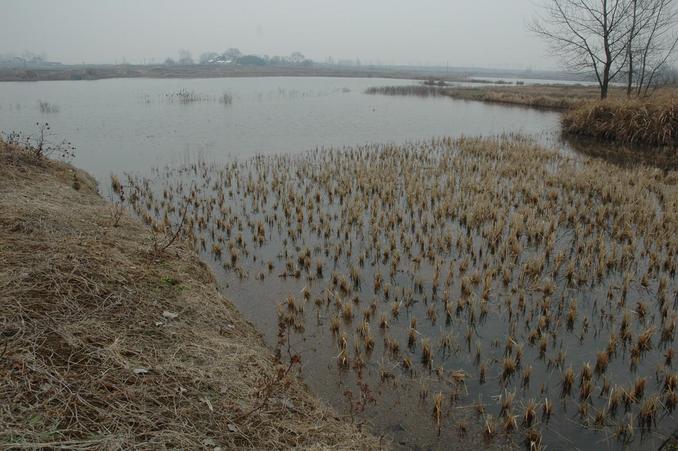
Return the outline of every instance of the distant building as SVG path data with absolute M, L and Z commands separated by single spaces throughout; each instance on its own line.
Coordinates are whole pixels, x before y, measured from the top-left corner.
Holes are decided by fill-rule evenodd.
M 223 55 L 220 55 L 213 58 L 210 58 L 207 62 L 207 64 L 219 64 L 224 65 L 231 64 L 234 62 L 232 58 L 227 57 Z

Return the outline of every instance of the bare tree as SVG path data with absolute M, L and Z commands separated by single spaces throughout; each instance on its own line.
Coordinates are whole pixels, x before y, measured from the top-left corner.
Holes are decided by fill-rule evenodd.
M 573 70 L 594 72 L 600 88 L 600 98 L 608 97 L 609 85 L 626 67 L 630 29 L 629 24 L 633 4 L 631 0 L 546 0 L 541 15 L 534 20 L 530 29 L 546 40 L 554 52 L 561 57 L 565 66 Z
M 663 70 L 673 54 L 678 44 L 678 13 L 676 9 L 674 0 L 629 0 L 631 4 L 631 13 L 629 39 L 627 51 L 627 95 L 647 95 L 658 80 L 657 75 Z
M 234 61 L 235 60 L 242 56 L 242 52 L 239 49 L 235 48 L 229 48 L 228 50 L 224 51 L 223 56 Z
M 183 49 L 178 51 L 179 55 L 178 63 L 182 65 L 190 65 L 194 64 L 194 62 L 190 52 L 187 50 Z

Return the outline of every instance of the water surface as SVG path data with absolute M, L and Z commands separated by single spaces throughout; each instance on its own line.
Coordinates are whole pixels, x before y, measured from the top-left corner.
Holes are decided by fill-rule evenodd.
M 190 79 L 120 79 L 89 81 L 57 81 L 30 83 L 0 83 L 0 131 L 36 132 L 36 122 L 48 122 L 51 126 L 54 140 L 69 139 L 77 147 L 75 163 L 106 183 L 109 174 L 131 171 L 148 171 L 151 167 L 182 161 L 189 154 L 202 153 L 212 160 L 219 161 L 234 156 L 243 158 L 257 154 L 301 152 L 319 147 L 330 147 L 426 139 L 434 136 L 485 135 L 520 133 L 543 136 L 557 133 L 559 115 L 554 113 L 447 99 L 429 99 L 364 95 L 362 91 L 371 86 L 419 83 L 411 81 L 347 78 L 268 77 L 264 78 Z M 208 99 L 186 104 L 166 99 L 168 95 L 182 90 L 195 93 Z M 42 114 L 39 104 L 40 100 L 57 107 L 58 112 Z M 216 99 L 226 93 L 234 97 L 231 105 L 225 105 Z

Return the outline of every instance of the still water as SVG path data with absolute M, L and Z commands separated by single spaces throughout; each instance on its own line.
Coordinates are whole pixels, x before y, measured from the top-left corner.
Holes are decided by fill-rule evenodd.
M 36 132 L 36 122 L 50 123 L 54 141 L 69 140 L 77 147 L 74 164 L 88 171 L 107 186 L 109 174 L 131 171 L 146 171 L 152 167 L 182 161 L 187 155 L 202 154 L 209 159 L 219 161 L 233 156 L 241 158 L 257 154 L 294 153 L 317 148 L 427 139 L 435 136 L 490 135 L 505 133 L 548 135 L 557 130 L 559 114 L 540 111 L 444 99 L 374 96 L 362 94 L 367 87 L 416 83 L 411 81 L 344 78 L 273 78 L 191 79 L 127 79 L 0 84 L 0 131 Z M 199 95 L 201 100 L 190 102 L 174 101 L 168 96 L 183 91 Z M 48 102 L 57 112 L 41 113 L 40 102 Z M 227 105 L 217 99 L 225 94 L 232 96 L 232 103 Z

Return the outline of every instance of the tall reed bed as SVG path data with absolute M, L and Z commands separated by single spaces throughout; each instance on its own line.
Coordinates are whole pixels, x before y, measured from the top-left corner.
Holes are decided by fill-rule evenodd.
M 653 146 L 676 146 L 678 142 L 678 103 L 675 96 L 666 96 L 647 99 L 621 100 L 612 100 L 589 102 L 567 112 L 562 119 L 562 129 L 565 134 L 590 137 L 602 140 L 633 144 Z

